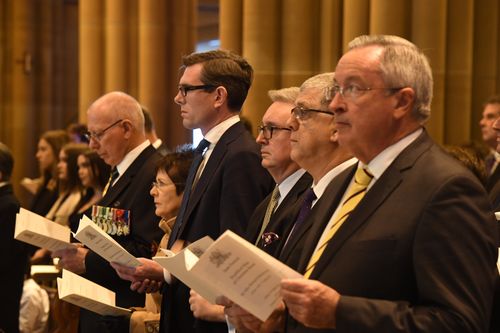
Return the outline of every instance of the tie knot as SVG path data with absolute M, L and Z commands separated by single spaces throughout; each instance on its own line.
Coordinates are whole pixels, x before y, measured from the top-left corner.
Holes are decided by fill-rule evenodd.
M 369 171 L 364 168 L 358 168 L 355 174 L 355 181 L 356 183 L 365 187 L 367 187 L 373 177 L 374 176 L 370 174 Z
M 111 171 L 110 177 L 111 181 L 112 184 L 118 177 L 119 175 L 119 173 L 116 167 L 114 167 Z
M 195 152 L 200 154 L 203 153 L 206 148 L 209 147 L 210 143 L 208 140 L 204 139 L 202 139 L 199 143 L 195 150 Z
M 280 194 L 278 185 L 276 185 L 272 193 L 271 200 L 274 201 L 278 201 L 280 197 Z
M 310 208 L 312 206 L 312 202 L 317 199 L 317 195 L 316 197 L 315 193 L 312 188 L 309 188 L 306 193 L 305 196 L 304 201 L 304 205 L 305 205 Z

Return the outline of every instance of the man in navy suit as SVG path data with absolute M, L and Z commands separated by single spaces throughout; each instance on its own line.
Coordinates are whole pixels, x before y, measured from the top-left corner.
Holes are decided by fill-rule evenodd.
M 116 232 L 117 227 L 124 227 L 120 223 L 105 229 L 111 236 L 135 257 L 151 257 L 152 253 L 151 247 L 154 242 L 158 243 L 164 233 L 158 226 L 159 219 L 155 214 L 155 205 L 149 194 L 150 189 L 156 175 L 155 168 L 161 156 L 144 136 L 144 117 L 139 104 L 133 97 L 121 92 L 111 92 L 96 100 L 87 111 L 90 147 L 98 153 L 101 158 L 117 172 L 108 185 L 105 194 L 98 203 L 99 206 L 110 207 L 129 211 L 129 221 L 126 228 L 122 228 L 123 232 Z M 116 306 L 127 307 L 144 306 L 144 295 L 130 290 L 128 282 L 121 279 L 108 262 L 89 249 L 80 246 L 76 251 L 66 250 L 54 252 L 53 256 L 60 257 L 59 265 L 116 292 Z M 114 320 L 106 319 L 82 308 L 79 326 L 80 332 L 106 332 L 110 329 L 117 331 L 129 326 L 124 318 Z
M 208 147 L 204 150 L 202 162 L 196 171 L 191 192 L 185 191 L 181 208 L 168 243 L 169 248 L 178 249 L 207 235 L 215 239 L 228 229 L 244 236 L 248 221 L 254 209 L 272 189 L 272 179 L 262 166 L 258 146 L 240 121 L 239 113 L 252 82 L 253 70 L 246 60 L 234 53 L 219 50 L 200 53 L 194 53 L 183 58 L 182 75 L 179 82 L 179 91 L 174 100 L 179 105 L 184 127 L 191 129 L 200 128 Z M 227 324 L 195 319 L 190 309 L 189 298 L 189 288 L 174 278 L 167 276 L 170 281 L 163 295 L 161 325 L 163 332 L 227 332 Z
M 410 332 L 486 332 L 489 323 L 496 271 L 497 244 L 494 219 L 485 190 L 474 176 L 458 162 L 444 153 L 429 137 L 423 126 L 429 116 L 432 96 L 432 73 L 426 57 L 416 46 L 404 39 L 393 36 L 361 36 L 350 42 L 348 51 L 337 64 L 330 108 L 335 114 L 340 145 L 350 149 L 360 161 L 359 165 L 347 170 L 334 180 L 335 188 L 329 193 L 335 208 L 332 215 L 331 203 L 314 216 L 315 227 L 310 233 L 298 267 L 309 279 L 282 280 L 282 295 L 288 311 L 286 332 Z M 346 194 L 356 187 L 353 176 L 358 167 L 371 176 L 363 197 L 342 220 L 337 215 L 349 206 Z

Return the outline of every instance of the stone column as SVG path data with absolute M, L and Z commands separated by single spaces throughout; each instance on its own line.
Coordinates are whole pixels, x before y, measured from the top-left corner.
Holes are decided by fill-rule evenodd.
M 86 111 L 91 103 L 103 94 L 104 90 L 104 48 L 103 25 L 104 1 L 100 0 L 85 0 L 79 2 L 79 22 L 80 20 L 79 30 L 79 122 L 86 122 Z
M 446 51 L 445 47 L 446 43 L 446 0 L 421 0 L 412 2 L 412 34 L 411 39 L 417 46 L 423 50 L 429 58 L 432 67 L 434 79 L 434 96 L 432 106 L 432 116 L 426 127 L 431 136 L 439 143 L 443 143 L 444 135 L 444 100 L 445 92 L 444 79 L 446 71 Z

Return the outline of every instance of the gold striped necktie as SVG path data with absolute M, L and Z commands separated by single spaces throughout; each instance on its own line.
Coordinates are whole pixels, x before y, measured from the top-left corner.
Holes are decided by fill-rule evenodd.
M 345 200 L 337 215 L 336 219 L 328 231 L 321 244 L 315 251 L 311 257 L 307 266 L 304 276 L 305 278 L 309 278 L 316 265 L 328 244 L 334 235 L 365 195 L 368 186 L 373 177 L 368 171 L 363 168 L 358 168 L 355 174 L 354 182 L 350 188 Z

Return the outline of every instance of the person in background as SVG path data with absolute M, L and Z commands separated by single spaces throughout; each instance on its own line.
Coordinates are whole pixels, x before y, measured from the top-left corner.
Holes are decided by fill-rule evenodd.
M 77 123 L 70 123 L 72 124 L 68 125 L 66 130 L 71 141 L 75 143 L 87 143 L 88 145 L 88 140 L 85 135 L 87 132 L 87 127 L 85 124 Z
M 151 114 L 145 106 L 141 104 L 141 108 L 144 116 L 145 123 L 144 121 L 145 133 L 146 137 L 151 143 L 156 150 L 163 156 L 169 153 L 169 149 L 165 146 L 161 139 L 159 139 L 156 133 L 154 123 Z
M 89 149 L 79 155 L 77 159 L 78 171 L 78 176 L 84 189 L 81 199 L 75 208 L 74 212 L 70 215 L 69 222 L 70 229 L 74 232 L 76 232 L 78 228 L 80 218 L 85 212 L 90 219 L 91 215 L 91 209 L 102 197 L 104 188 L 109 178 L 110 172 L 110 166 L 105 163 L 98 155 L 95 151 Z
M 28 263 L 26 270 L 26 278 L 24 281 L 23 290 L 20 304 L 19 323 L 19 333 L 48 333 L 49 321 L 50 303 L 47 291 L 40 286 L 30 275 L 31 265 Z
M 57 164 L 60 150 L 64 144 L 69 143 L 69 138 L 65 130 L 52 130 L 44 133 L 40 138 L 37 147 L 36 157 L 39 164 L 40 178 L 34 179 L 24 178 L 20 183 L 34 195 L 29 210 L 39 215 L 44 216 L 48 213 L 58 196 Z
M 494 95 L 489 98 L 484 105 L 481 119 L 479 123 L 481 130 L 483 142 L 485 143 L 489 151 L 485 158 L 485 164 L 488 177 L 486 185 L 486 188 L 489 194 L 490 200 L 494 203 L 497 198 L 500 197 L 500 168 L 497 167 L 500 161 L 500 153 L 496 151 L 497 143 L 496 139 L 497 137 L 493 126 L 495 121 L 500 115 L 500 95 Z
M 0 311 L 0 331 L 12 333 L 19 332 L 19 320 L 20 302 L 23 286 L 24 274 L 28 260 L 28 255 L 26 245 L 18 241 L 13 238 L 15 228 L 16 218 L 20 205 L 14 194 L 10 180 L 14 165 L 14 160 L 11 151 L 5 144 L 0 142 L 0 253 L 2 257 L 2 265 L 0 265 L 0 283 L 3 287 L 2 298 L 2 311 Z
M 61 225 L 69 227 L 69 217 L 72 214 L 81 198 L 83 189 L 78 174 L 77 159 L 78 155 L 88 149 L 87 144 L 75 143 L 68 143 L 61 148 L 59 155 L 59 162 L 57 163 L 58 183 L 58 197 L 57 199 L 45 217 Z M 50 262 L 50 252 L 45 249 L 38 249 L 31 258 L 31 264 L 46 264 Z

